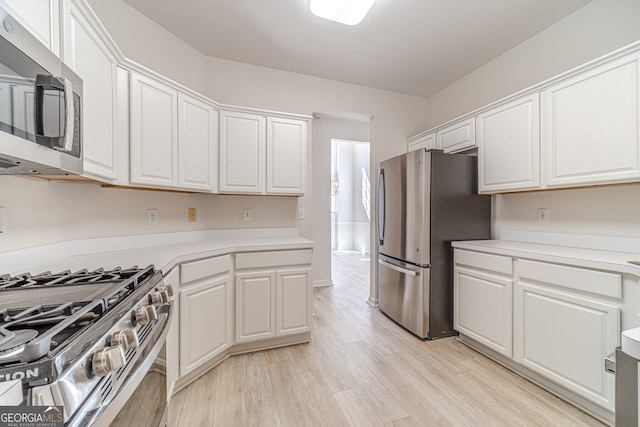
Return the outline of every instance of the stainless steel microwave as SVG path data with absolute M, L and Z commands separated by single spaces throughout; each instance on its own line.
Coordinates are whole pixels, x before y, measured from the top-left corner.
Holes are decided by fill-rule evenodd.
M 0 175 L 14 175 L 33 174 L 50 175 L 79 174 L 83 173 L 82 150 L 82 80 L 0 6 Z

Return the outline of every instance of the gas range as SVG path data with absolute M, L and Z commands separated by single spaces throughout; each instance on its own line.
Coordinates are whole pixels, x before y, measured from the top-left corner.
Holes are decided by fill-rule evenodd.
M 112 401 L 127 399 L 119 395 L 122 390 L 136 388 L 129 382 L 141 379 L 140 369 L 148 369 L 163 345 L 173 302 L 173 290 L 164 284 L 162 274 L 152 266 L 141 268 L 136 266 L 126 269 L 118 268 L 111 270 L 47 272 L 36 275 L 0 276 L 0 387 L 14 391 L 0 395 L 0 406 L 64 406 L 65 426 L 91 425 L 98 421 L 105 424 L 104 412 L 113 413 Z

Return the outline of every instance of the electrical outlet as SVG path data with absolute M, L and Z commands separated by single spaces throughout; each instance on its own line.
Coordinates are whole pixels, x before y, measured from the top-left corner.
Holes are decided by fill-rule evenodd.
M 305 220 L 306 218 L 305 208 L 299 208 L 298 213 L 298 219 L 301 220 Z
M 538 208 L 537 213 L 538 218 L 538 222 L 548 222 L 549 220 L 549 209 L 547 208 Z
M 158 209 L 147 209 L 147 224 L 150 225 L 154 225 L 158 223 Z
M 251 221 L 252 219 L 252 210 L 250 209 L 244 209 L 243 212 L 243 219 L 246 221 Z
M 188 221 L 191 222 L 196 222 L 196 208 L 188 208 Z
M 0 235 L 2 235 L 6 234 L 7 228 L 7 209 L 4 207 L 0 207 Z

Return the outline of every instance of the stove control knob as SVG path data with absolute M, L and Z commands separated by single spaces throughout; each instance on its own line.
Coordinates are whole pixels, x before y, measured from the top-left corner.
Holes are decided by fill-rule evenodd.
M 134 314 L 135 322 L 141 326 L 145 325 L 157 319 L 157 316 L 155 308 L 153 305 L 146 305 L 148 306 L 139 307 L 135 310 Z
M 110 373 L 119 369 L 125 365 L 125 355 L 122 347 L 119 346 L 115 347 L 108 347 L 94 353 L 92 359 L 92 370 L 95 376 L 103 377 Z
M 118 346 L 122 347 L 125 352 L 130 349 L 135 348 L 139 346 L 139 340 L 135 329 L 127 329 L 118 331 L 111 335 L 110 344 L 113 347 Z
M 149 295 L 149 303 L 155 307 L 159 307 L 165 303 L 168 302 L 168 298 L 166 293 L 161 291 L 157 291 L 150 294 Z
M 167 292 L 165 293 L 169 296 L 167 297 L 173 297 L 174 294 L 171 285 L 162 285 L 158 287 L 158 291 L 163 292 Z

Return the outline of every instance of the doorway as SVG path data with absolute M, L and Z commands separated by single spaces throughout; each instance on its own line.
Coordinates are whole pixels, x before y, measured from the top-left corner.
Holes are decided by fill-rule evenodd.
M 335 284 L 341 284 L 335 277 L 349 277 L 350 273 L 354 274 L 351 283 L 358 286 L 362 285 L 364 290 L 369 287 L 369 280 L 355 279 L 364 275 L 368 277 L 369 267 L 370 228 L 371 210 L 370 194 L 371 190 L 370 171 L 370 147 L 368 142 L 331 139 L 331 178 L 330 197 L 332 270 Z

